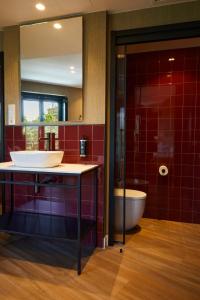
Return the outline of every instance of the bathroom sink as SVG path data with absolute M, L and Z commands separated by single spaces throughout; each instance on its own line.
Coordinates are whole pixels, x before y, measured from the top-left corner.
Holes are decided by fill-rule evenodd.
M 13 161 L 14 165 L 20 167 L 41 168 L 49 168 L 57 166 L 62 162 L 64 151 L 11 151 L 10 153 L 12 161 Z

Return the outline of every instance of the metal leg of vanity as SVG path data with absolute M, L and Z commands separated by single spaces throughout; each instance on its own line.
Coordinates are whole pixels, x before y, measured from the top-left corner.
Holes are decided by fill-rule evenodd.
M 94 197 L 94 207 L 95 223 L 95 247 L 97 247 L 97 243 L 98 243 L 97 239 L 98 235 L 98 225 L 97 227 L 98 223 L 98 170 L 96 169 L 94 173 L 93 182 L 94 194 L 93 199 Z
M 82 211 L 82 178 L 81 174 L 78 178 L 78 204 L 77 208 L 78 220 L 78 226 L 77 237 L 78 243 L 77 266 L 77 270 L 79 276 L 81 273 L 82 266 L 81 266 L 82 248 L 82 234 L 81 229 Z
M 12 171 L 10 174 L 10 194 L 11 208 L 10 210 L 11 218 L 14 211 L 14 177 Z
M 73 174 L 77 180 L 77 184 L 72 186 L 77 189 L 77 217 L 73 226 L 77 228 L 76 234 L 77 233 L 76 239 L 77 245 L 77 274 L 80 275 L 82 271 L 82 254 L 83 242 L 84 234 L 86 234 L 83 229 L 84 225 L 89 230 L 94 230 L 94 247 L 98 246 L 97 245 L 97 229 L 98 207 L 98 167 L 88 171 L 81 174 Z M 47 184 L 43 183 L 38 180 L 40 174 L 36 173 L 33 173 L 34 177 L 38 179 L 31 182 L 15 180 L 14 174 L 16 174 L 19 172 L 12 172 L 4 171 L 2 173 L 0 183 L 2 187 L 2 216 L 0 216 L 0 231 L 3 231 L 9 233 L 19 234 L 38 237 L 42 237 L 47 238 L 43 235 L 38 231 L 34 232 L 29 232 L 27 228 L 24 228 L 24 233 L 22 228 L 18 228 L 12 227 L 12 222 L 14 218 L 14 224 L 17 224 L 16 218 L 17 218 L 15 211 L 14 189 L 14 185 L 27 185 L 39 188 L 41 186 L 48 186 L 49 188 L 53 187 L 72 188 L 64 183 L 56 183 Z M 91 227 L 87 224 L 85 225 L 85 219 L 82 218 L 82 192 L 83 176 L 90 173 L 92 174 L 93 200 L 94 212 L 93 221 Z M 8 214 L 6 214 L 6 205 L 5 186 L 7 183 L 10 187 L 10 210 Z M 30 222 L 28 218 L 28 212 L 23 214 L 25 225 L 27 220 Z M 56 174 L 56 175 L 65 177 L 69 177 L 71 175 L 65 174 Z M 32 213 L 31 218 L 37 217 L 37 213 Z M 66 231 L 66 240 L 71 239 L 67 237 L 67 233 Z M 66 221 L 62 219 L 63 225 Z M 51 238 L 57 238 L 55 235 Z M 48 238 L 52 237 L 49 234 Z M 63 235 L 61 238 L 65 239 Z M 45 173 L 41 174 L 45 176 Z M 27 219 L 25 218 L 27 213 Z M 69 235 L 71 238 L 71 233 Z M 20 223 L 22 223 L 20 219 Z

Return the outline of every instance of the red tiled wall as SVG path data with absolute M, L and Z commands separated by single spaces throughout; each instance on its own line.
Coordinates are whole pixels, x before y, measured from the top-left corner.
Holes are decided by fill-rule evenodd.
M 104 139 L 105 125 L 77 125 L 72 126 L 58 126 L 58 150 L 64 150 L 64 154 L 63 163 L 78 163 L 99 164 L 98 183 L 98 245 L 102 247 L 103 231 L 103 217 L 104 195 Z M 39 211 L 44 213 L 67 214 L 71 215 L 76 214 L 77 210 L 75 198 L 77 190 L 65 190 L 53 188 L 41 188 L 37 195 L 33 195 L 33 188 L 16 186 L 15 189 L 15 204 L 16 208 L 31 211 Z M 26 149 L 27 139 L 25 132 L 24 127 L 20 126 L 6 126 L 5 131 L 6 159 L 8 162 L 10 158 L 9 152 L 13 150 L 22 150 Z M 92 176 L 86 176 L 83 180 L 83 189 L 82 193 L 83 201 L 83 217 L 92 217 L 93 213 L 93 191 L 91 187 Z M 81 158 L 79 155 L 79 139 L 84 136 L 88 139 L 88 154 L 86 158 Z M 44 137 L 45 126 L 40 126 L 36 127 L 38 131 L 38 138 Z M 39 144 L 39 149 L 44 150 L 44 142 L 36 139 L 34 142 Z M 67 180 L 74 182 L 75 178 L 71 177 Z M 26 180 L 32 180 L 31 176 L 27 176 Z M 68 199 L 66 207 L 66 204 L 66 194 Z M 59 180 L 59 178 L 54 178 L 55 180 Z
M 127 183 L 128 187 L 147 191 L 148 195 L 146 205 L 145 215 L 146 217 L 188 222 L 200 223 L 200 48 L 192 48 L 188 49 L 183 49 L 136 54 L 128 55 L 127 62 L 127 149 Z M 169 175 L 165 177 L 159 176 L 158 169 L 160 165 L 166 165 L 169 170 Z M 139 131 L 134 134 L 136 115 L 139 117 Z M 173 61 L 169 61 L 170 56 L 176 59 Z

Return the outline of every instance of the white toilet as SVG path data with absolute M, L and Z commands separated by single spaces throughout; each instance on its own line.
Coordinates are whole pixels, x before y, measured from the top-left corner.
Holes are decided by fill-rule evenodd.
M 129 230 L 135 227 L 139 222 L 143 215 L 145 207 L 145 203 L 147 194 L 143 192 L 136 190 L 126 189 L 126 230 Z M 115 200 L 115 230 L 119 232 L 120 231 L 121 233 L 123 226 L 123 200 L 124 190 L 122 189 L 116 189 L 114 190 Z

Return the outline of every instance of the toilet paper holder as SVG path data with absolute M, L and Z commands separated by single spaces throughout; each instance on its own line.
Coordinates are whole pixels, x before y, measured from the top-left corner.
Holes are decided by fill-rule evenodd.
M 161 176 L 165 176 L 168 175 L 168 170 L 167 166 L 163 165 L 162 164 L 159 168 L 159 173 Z

